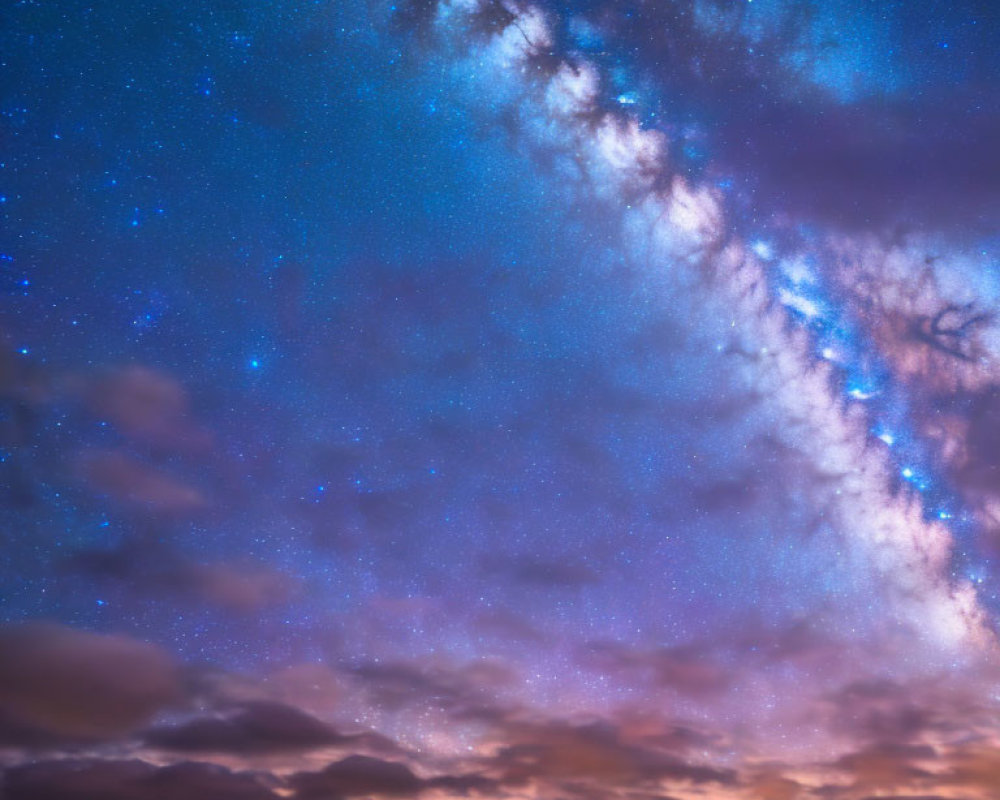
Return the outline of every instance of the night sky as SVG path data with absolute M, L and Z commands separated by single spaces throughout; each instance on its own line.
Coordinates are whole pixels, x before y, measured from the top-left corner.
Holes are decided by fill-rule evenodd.
M 996 800 L 1000 793 L 1000 9 L 994 1 L 728 0 L 314 0 L 98 3 L 12 0 L 0 15 L 0 794 L 10 800 L 449 800 Z

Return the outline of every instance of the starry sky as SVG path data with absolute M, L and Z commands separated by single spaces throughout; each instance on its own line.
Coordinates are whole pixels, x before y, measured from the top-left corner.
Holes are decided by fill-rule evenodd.
M 0 788 L 9 800 L 384 800 L 996 800 L 1000 760 L 1000 7 L 984 0 L 861 3 L 857 0 L 313 0 L 100 3 L 18 0 L 0 13 Z

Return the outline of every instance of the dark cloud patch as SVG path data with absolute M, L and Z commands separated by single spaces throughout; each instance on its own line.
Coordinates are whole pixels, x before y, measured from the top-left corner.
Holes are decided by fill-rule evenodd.
M 246 703 L 237 708 L 223 711 L 211 717 L 202 717 L 178 725 L 155 728 L 146 733 L 144 739 L 150 746 L 181 752 L 207 752 L 243 755 L 261 755 L 309 750 L 325 746 L 342 745 L 357 741 L 359 737 L 342 735 L 328 725 L 297 708 L 276 702 L 257 701 Z
M 481 661 L 458 667 L 425 666 L 407 662 L 361 664 L 351 669 L 359 687 L 378 706 L 395 710 L 409 708 L 432 707 L 446 711 L 451 717 L 461 720 L 477 720 L 493 725 L 505 719 L 510 711 L 496 701 L 497 692 L 516 684 L 517 678 L 514 670 L 499 662 Z
M 101 797 L 110 800 L 130 800 L 138 796 L 134 789 L 156 772 L 154 765 L 138 760 L 125 761 L 76 759 L 65 759 L 39 762 L 12 767 L 4 772 L 4 793 L 11 800 L 96 800 Z
M 484 35 L 500 33 L 516 20 L 516 15 L 502 2 L 489 2 L 479 4 L 472 14 L 470 21 L 470 28 L 477 34 Z
M 465 797 L 471 794 L 480 795 L 495 795 L 502 792 L 502 785 L 497 781 L 482 775 L 472 774 L 464 775 L 443 775 L 425 780 L 426 787 L 432 789 L 440 789 Z
M 30 510 L 40 497 L 33 473 L 32 453 L 29 445 L 35 440 L 41 421 L 40 407 L 47 401 L 52 393 L 49 375 L 36 364 L 18 356 L 8 342 L 0 340 L 0 446 L 13 456 L 0 461 L 0 498 L 6 508 L 21 511 Z
M 991 385 L 979 391 L 960 393 L 947 404 L 958 409 L 967 422 L 966 446 L 962 457 L 953 464 L 956 478 L 960 487 L 968 491 L 973 498 L 976 494 L 1000 495 L 1000 385 Z M 938 408 L 946 404 L 938 402 Z
M 597 787 L 628 787 L 634 790 L 658 786 L 662 782 L 701 785 L 715 784 L 733 787 L 737 781 L 737 774 L 730 770 L 692 762 L 671 753 L 626 740 L 618 727 L 604 721 L 580 725 L 554 721 L 547 724 L 512 723 L 504 728 L 504 742 L 488 766 L 503 776 L 503 782 L 514 787 L 534 784 L 555 785 L 566 789 L 575 783 L 581 786 L 571 792 L 578 795 Z
M 694 756 L 717 749 L 721 742 L 720 734 L 707 728 L 698 728 L 688 724 L 679 724 L 663 718 L 643 719 L 638 731 L 631 731 L 628 716 L 622 719 L 616 718 L 616 723 L 630 742 L 658 751 L 665 752 L 675 755 Z
M 711 649 L 695 645 L 687 645 L 646 650 L 627 647 L 614 642 L 594 642 L 579 651 L 581 662 L 589 668 L 601 671 L 610 675 L 628 673 L 647 680 L 657 685 L 674 689 L 685 695 L 705 698 L 722 694 L 728 689 L 734 674 L 718 662 Z
M 272 800 L 277 797 L 265 783 L 277 783 L 276 779 L 259 775 L 235 772 L 215 764 L 187 762 L 160 768 L 141 760 L 66 759 L 40 762 L 13 767 L 6 770 L 3 777 L 4 797 L 10 800 L 192 800 L 199 798 L 218 800 Z
M 873 679 L 846 685 L 829 697 L 827 702 L 831 717 L 828 723 L 832 729 L 849 735 L 856 740 L 879 743 L 885 742 L 900 745 L 915 741 L 925 732 L 939 726 L 942 720 L 931 706 L 917 700 L 910 689 L 888 679 Z
M 538 644 L 547 640 L 541 632 L 520 616 L 503 610 L 491 610 L 476 615 L 475 622 L 477 629 L 481 630 L 484 635 L 508 641 Z
M 73 734 L 68 735 L 52 731 L 44 726 L 27 722 L 19 715 L 4 711 L 0 715 L 0 747 L 21 748 L 34 751 L 56 749 L 72 750 L 92 745 L 93 738 L 85 734 L 81 736 Z
M 932 773 L 918 766 L 915 762 L 934 760 L 938 753 L 932 748 L 925 745 L 913 745 L 890 743 L 882 743 L 846 755 L 834 762 L 833 766 L 848 773 L 856 786 L 873 788 L 904 785 L 928 778 Z
M 99 739 L 119 736 L 143 724 L 156 712 L 180 699 L 181 693 L 178 670 L 166 653 L 153 645 L 121 636 L 88 633 L 54 625 L 34 624 L 0 630 L 0 710 L 14 722 L 51 735 Z
M 219 800 L 266 800 L 275 796 L 266 784 L 279 785 L 280 781 L 272 775 L 232 771 L 220 765 L 197 762 L 184 762 L 159 769 L 148 780 L 148 786 L 155 791 L 154 796 L 175 797 L 179 800 L 189 800 L 193 796 L 213 797 Z
M 373 794 L 397 797 L 417 795 L 426 784 L 404 764 L 361 755 L 353 755 L 330 765 L 319 772 L 302 772 L 291 777 L 289 782 L 297 791 L 297 797 L 310 800 L 331 797 L 352 797 Z
M 249 562 L 232 562 L 200 563 L 163 540 L 155 526 L 151 533 L 136 533 L 114 548 L 82 550 L 66 558 L 60 566 L 66 574 L 83 575 L 90 579 L 120 583 L 132 594 L 146 596 L 173 595 L 179 603 L 211 607 L 238 614 L 248 614 L 264 611 L 288 602 L 300 587 L 290 576 L 259 563 Z
M 850 669 L 856 656 L 856 644 L 832 632 L 832 624 L 826 613 L 818 613 L 810 617 L 794 618 L 776 626 L 765 624 L 762 620 L 750 618 L 744 621 L 740 633 L 729 642 L 719 644 L 715 649 L 724 653 L 744 668 L 764 668 L 799 669 L 806 673 L 821 669 L 834 675 L 842 668 Z M 884 654 L 888 644 L 881 642 L 865 642 L 864 652 L 871 656 Z
M 751 472 L 739 478 L 721 480 L 702 485 L 694 485 L 692 492 L 692 500 L 695 507 L 710 513 L 731 512 L 741 512 L 751 507 L 758 499 L 762 487 L 760 478 Z
M 967 114 L 963 108 L 961 122 L 951 120 L 939 110 L 954 100 L 943 96 L 914 108 L 867 102 L 855 106 L 778 104 L 767 110 L 767 116 L 732 120 L 722 148 L 722 164 L 757 175 L 757 199 L 764 198 L 775 212 L 829 222 L 850 229 L 901 227 L 915 231 L 925 227 L 984 230 L 1000 207 L 1000 161 L 992 145 L 1000 136 L 1000 114 Z
M 482 558 L 482 569 L 487 576 L 510 580 L 515 584 L 527 587 L 540 588 L 564 589 L 579 588 L 599 582 L 599 575 L 588 565 L 567 560 L 545 559 L 537 556 L 525 555 L 507 558 L 492 554 Z
M 7 445 L 21 443 L 27 440 L 33 431 L 36 410 L 51 400 L 56 393 L 53 374 L 32 359 L 28 359 L 16 352 L 6 331 L 0 327 L 0 400 L 9 405 L 11 416 L 4 418 L 0 431 L 4 436 L 4 441 Z
M 417 491 L 373 491 L 358 495 L 356 499 L 357 507 L 365 522 L 367 528 L 372 534 L 384 536 L 403 534 L 413 524 L 415 519 L 422 511 Z
M 405 764 L 362 755 L 353 755 L 329 765 L 319 772 L 301 772 L 292 776 L 288 781 L 297 791 L 295 797 L 304 800 L 317 800 L 328 797 L 349 797 L 375 795 L 389 797 L 413 797 L 427 790 L 442 790 L 454 796 L 496 796 L 505 794 L 504 781 L 478 773 L 471 773 L 420 778 Z

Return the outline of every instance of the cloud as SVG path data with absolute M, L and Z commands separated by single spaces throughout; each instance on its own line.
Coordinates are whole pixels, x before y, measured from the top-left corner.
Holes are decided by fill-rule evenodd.
M 292 576 L 261 563 L 246 561 L 200 563 L 164 540 L 158 526 L 153 526 L 154 535 L 136 533 L 114 548 L 81 550 L 67 557 L 60 566 L 67 574 L 82 574 L 92 579 L 122 582 L 130 592 L 140 595 L 173 595 L 178 602 L 209 606 L 237 614 L 257 613 L 284 604 L 294 597 L 301 587 Z
M 172 659 L 158 647 L 128 637 L 83 632 L 56 625 L 37 623 L 0 629 L 0 710 L 14 720 L 52 735 L 99 739 L 120 736 L 140 726 L 159 710 L 179 700 L 181 689 L 178 671 Z
M 1000 133 L 1000 116 L 985 114 L 971 116 L 960 132 L 931 110 L 934 100 L 926 99 L 927 105 L 911 106 L 874 101 L 845 106 L 835 103 L 775 103 L 761 115 L 730 119 L 721 161 L 734 170 L 748 170 L 757 176 L 759 197 L 779 213 L 784 212 L 852 230 L 879 230 L 898 225 L 936 229 L 985 230 L 989 214 L 1000 208 L 996 187 L 1000 174 L 988 146 Z M 734 146 L 742 135 L 741 148 Z M 937 103 L 948 99 L 938 95 Z
M 939 778 L 944 785 L 966 788 L 988 787 L 994 790 L 1000 785 L 1000 748 L 995 739 L 991 742 L 968 741 L 960 743 L 949 755 L 950 768 L 947 773 Z
M 288 780 L 296 790 L 296 797 L 303 798 L 351 797 L 373 794 L 393 797 L 417 795 L 425 785 L 406 765 L 367 756 L 353 755 L 328 766 L 320 772 L 307 772 L 297 773 Z
M 933 748 L 925 745 L 913 745 L 892 743 L 876 744 L 848 754 L 835 761 L 833 766 L 849 774 L 854 787 L 865 790 L 912 785 L 931 776 L 930 772 L 917 765 L 921 762 L 934 760 L 937 754 Z
M 928 795 L 924 794 L 918 795 L 909 794 L 905 795 L 898 794 L 890 795 L 879 794 L 881 795 L 868 795 L 861 800 L 955 800 L 941 795 Z
M 830 717 L 827 723 L 834 729 L 848 734 L 854 739 L 868 742 L 902 744 L 919 740 L 922 734 L 934 727 L 938 721 L 937 715 L 931 707 L 914 696 L 912 689 L 885 678 L 874 678 L 869 680 L 851 683 L 837 690 L 827 700 Z
M 195 421 L 187 392 L 177 379 L 151 367 L 136 365 L 106 369 L 88 369 L 79 374 L 67 369 L 44 368 L 26 355 L 7 363 L 10 354 L 0 349 L 0 380 L 9 379 L 0 396 L 12 408 L 0 428 L 0 442 L 17 455 L 2 467 L 8 473 L 5 487 L 10 503 L 29 509 L 53 478 L 61 483 L 72 476 L 96 493 L 110 498 L 121 508 L 135 515 L 146 515 L 175 520 L 202 514 L 212 505 L 203 490 L 205 474 L 199 474 L 197 487 L 191 479 L 192 471 L 206 467 L 215 437 Z M 54 412 L 59 414 L 60 437 L 46 423 Z M 96 422 L 100 437 L 91 436 Z
M 849 682 L 800 707 L 801 717 L 783 717 L 791 725 L 809 725 L 813 746 L 834 756 L 762 762 L 758 754 L 769 751 L 773 733 L 765 719 L 760 729 L 734 732 L 726 706 L 683 722 L 662 704 L 628 705 L 611 712 L 545 717 L 539 710 L 500 700 L 496 692 L 510 685 L 510 672 L 480 664 L 448 668 L 408 662 L 363 665 L 349 670 L 363 708 L 381 708 L 404 731 L 430 707 L 439 713 L 429 733 L 434 742 L 451 730 L 463 746 L 441 749 L 434 745 L 403 748 L 375 732 L 345 734 L 294 704 L 262 699 L 272 688 L 246 677 L 231 676 L 244 691 L 204 690 L 216 710 L 170 724 L 161 723 L 135 735 L 136 726 L 165 704 L 147 704 L 126 714 L 120 698 L 132 691 L 128 682 L 145 681 L 156 666 L 130 655 L 138 646 L 130 640 L 38 626 L 60 657 L 27 656 L 39 649 L 5 633 L 1 653 L 20 652 L 46 680 L 58 677 L 50 662 L 55 660 L 125 719 L 93 720 L 93 711 L 65 693 L 53 698 L 61 710 L 73 704 L 88 721 L 50 722 L 44 708 L 30 716 L 33 735 L 3 739 L 29 751 L 64 746 L 69 735 L 115 743 L 110 753 L 130 752 L 135 759 L 80 757 L 11 766 L 5 774 L 7 797 L 27 799 L 136 800 L 208 796 L 238 800 L 287 796 L 302 800 L 360 797 L 548 796 L 578 800 L 648 800 L 684 796 L 726 797 L 735 800 L 864 800 L 867 796 L 940 797 L 986 800 L 997 780 L 996 720 L 979 684 L 992 673 L 971 673 L 961 686 L 944 678 L 906 684 L 885 679 Z M 772 635 L 751 630 L 730 655 L 761 649 L 732 676 L 741 685 L 758 686 L 762 667 L 786 672 L 795 665 L 817 670 L 832 645 L 800 625 Z M 714 696 L 716 683 L 676 679 L 675 665 L 721 658 L 723 653 L 694 648 L 687 651 L 613 651 L 627 670 L 667 671 L 668 684 L 684 701 Z M 114 689 L 103 688 L 74 652 L 82 649 Z M 15 694 L 37 706 L 40 689 L 18 682 Z M 314 766 L 325 748 L 337 748 L 344 756 L 321 767 Z M 283 758 L 278 773 L 260 767 L 276 756 Z M 233 759 L 256 768 L 250 772 L 234 772 Z M 0 672 L 9 685 L 12 672 L 4 664 Z M 169 763 L 177 755 L 202 760 Z M 415 729 L 403 739 L 423 738 Z M 257 699 L 232 699 L 250 692 Z M 417 717 L 396 715 L 414 709 Z
M 205 511 L 210 503 L 200 490 L 178 479 L 165 470 L 148 464 L 121 450 L 89 451 L 78 459 L 77 472 L 94 491 L 107 495 L 130 510 L 167 517 L 187 517 Z
M 188 568 L 185 582 L 208 602 L 237 613 L 253 613 L 280 605 L 288 601 L 298 589 L 297 582 L 289 575 L 259 564 L 247 563 L 217 563 L 213 564 L 193 564 Z
M 786 777 L 775 771 L 770 770 L 754 776 L 747 782 L 749 793 L 756 800 L 797 800 L 805 796 L 805 788 L 803 784 Z
M 628 647 L 612 642 L 595 642 L 579 651 L 582 664 L 606 674 L 619 676 L 623 673 L 628 673 L 662 687 L 673 689 L 685 696 L 706 698 L 720 695 L 728 689 L 734 677 L 734 671 L 724 668 L 717 660 L 711 650 L 699 646 L 687 645 L 646 650 Z
M 730 769 L 691 761 L 645 743 L 625 740 L 619 727 L 603 720 L 582 724 L 554 720 L 540 723 L 511 722 L 503 726 L 495 755 L 482 761 L 489 774 L 497 774 L 505 785 L 513 787 L 535 786 L 558 787 L 573 794 L 584 795 L 593 790 L 608 789 L 650 790 L 667 786 L 705 785 L 734 786 L 738 783 L 737 773 Z
M 292 752 L 357 742 L 358 737 L 342 735 L 325 723 L 297 708 L 281 703 L 265 701 L 250 701 L 234 708 L 222 711 L 213 716 L 197 718 L 177 725 L 154 728 L 145 734 L 144 739 L 147 744 L 162 749 L 183 752 L 203 752 L 247 755 Z
M 149 445 L 160 450 L 193 454 L 205 453 L 212 446 L 212 435 L 194 421 L 190 400 L 187 391 L 179 381 L 166 373 L 141 365 L 131 365 L 110 370 L 91 379 L 86 391 L 86 398 L 92 413 L 100 419 L 109 421 L 125 436 L 137 443 Z
M 452 719 L 476 719 L 492 724 L 506 717 L 507 709 L 497 701 L 497 695 L 516 684 L 517 672 L 502 662 L 483 660 L 457 666 L 443 664 L 396 661 L 391 663 L 369 662 L 354 667 L 350 670 L 358 686 L 375 706 L 395 710 L 430 706 L 443 711 Z
M 161 767 L 139 760 L 59 759 L 10 767 L 3 773 L 4 797 L 10 800 L 192 800 L 196 798 L 211 798 L 215 800 L 273 800 L 278 796 L 265 784 L 265 780 L 276 783 L 275 779 L 249 773 L 238 773 L 216 764 L 187 762 Z
M 420 778 L 405 764 L 362 755 L 353 755 L 329 765 L 319 772 L 300 772 L 290 777 L 289 782 L 296 790 L 295 797 L 304 800 L 320 800 L 320 798 L 376 795 L 380 797 L 412 797 L 429 790 L 441 789 L 448 797 L 486 794 L 494 796 L 503 789 L 499 782 L 479 774 L 441 775 L 424 779 Z
M 482 558 L 482 567 L 487 576 L 507 580 L 524 587 L 563 589 L 579 588 L 599 582 L 599 576 L 593 569 L 585 564 L 575 563 L 565 560 L 547 559 L 531 555 L 505 557 L 491 554 Z

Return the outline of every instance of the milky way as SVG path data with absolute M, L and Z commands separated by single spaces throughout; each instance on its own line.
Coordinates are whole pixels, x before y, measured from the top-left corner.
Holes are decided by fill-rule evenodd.
M 792 3 L 785 0 L 539 3 L 462 0 L 303 4 L 289 0 L 263 6 L 141 3 L 118 8 L 20 3 L 3 13 L 0 275 L 0 471 L 5 539 L 0 568 L 0 763 L 5 798 L 506 798 L 660 800 L 988 800 L 1000 785 L 1000 595 L 1000 272 L 1000 17 L 989 3 Z

